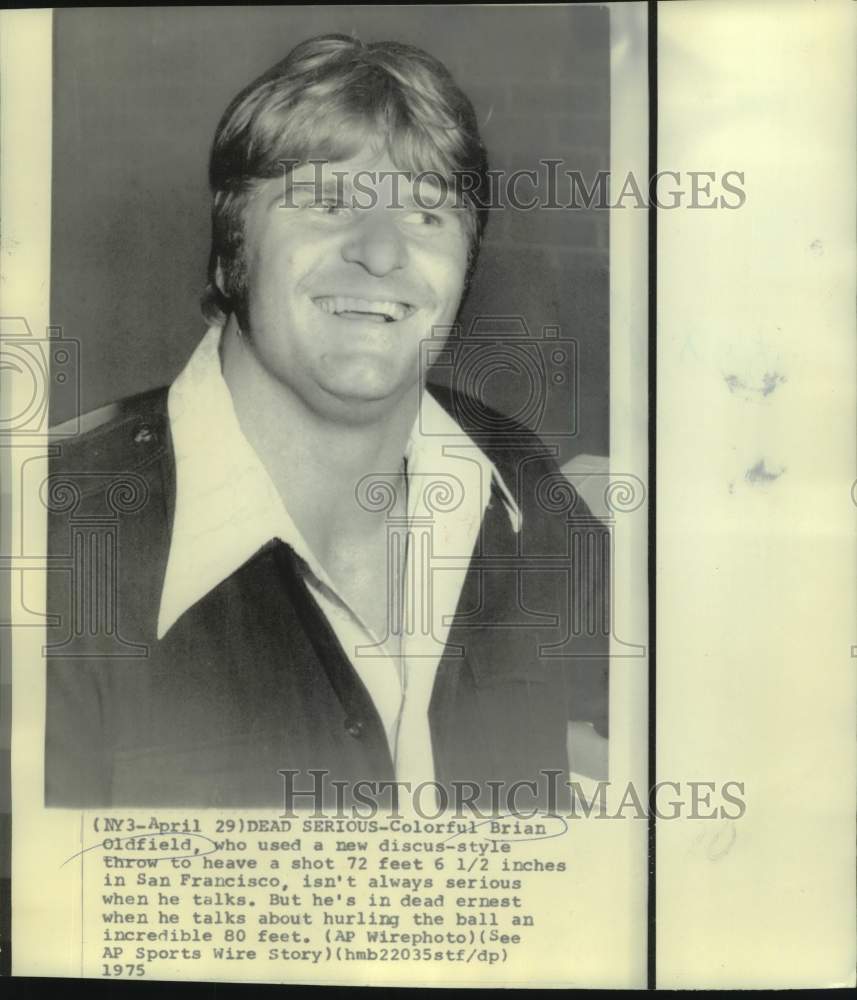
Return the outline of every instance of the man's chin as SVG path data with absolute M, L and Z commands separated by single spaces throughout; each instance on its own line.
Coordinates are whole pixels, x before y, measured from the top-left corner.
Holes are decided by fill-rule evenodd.
M 357 378 L 351 377 L 327 380 L 320 386 L 331 412 L 347 414 L 348 419 L 358 423 L 370 422 L 406 403 L 409 397 L 416 398 L 417 378 L 405 384 L 398 380 L 376 378 Z

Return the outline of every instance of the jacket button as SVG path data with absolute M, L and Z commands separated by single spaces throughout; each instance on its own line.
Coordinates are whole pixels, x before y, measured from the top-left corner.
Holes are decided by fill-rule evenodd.
M 363 734 L 364 728 L 364 724 L 360 719 L 348 718 L 345 721 L 345 731 L 351 736 L 356 739 L 359 739 Z
M 139 444 L 143 444 L 152 442 L 156 440 L 156 434 L 152 427 L 145 423 L 138 426 L 135 430 L 133 436 L 134 443 Z

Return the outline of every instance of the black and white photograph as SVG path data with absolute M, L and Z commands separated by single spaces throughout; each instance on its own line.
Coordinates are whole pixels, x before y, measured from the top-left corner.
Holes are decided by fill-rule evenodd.
M 610 530 L 587 505 L 587 494 L 603 507 L 609 456 L 609 228 L 604 183 L 610 167 L 609 17 L 607 9 L 312 8 L 61 10 L 55 16 L 51 313 L 78 366 L 78 399 L 63 384 L 51 403 L 56 455 L 42 490 L 49 516 L 47 679 L 45 801 L 48 806 L 278 806 L 289 787 L 315 787 L 309 772 L 326 772 L 320 802 L 352 801 L 352 785 L 403 783 L 452 805 L 473 800 L 506 811 L 514 782 L 536 782 L 526 806 L 567 803 L 567 789 L 547 786 L 548 771 L 607 778 Z
M 851 0 L 643 0 L 624 3 L 13 8 L 0 14 L 0 973 L 54 989 L 74 979 L 118 994 L 130 980 L 168 989 L 254 984 L 470 988 L 755 989 L 853 986 L 857 980 L 857 652 L 854 512 L 857 501 L 856 231 L 857 9 Z

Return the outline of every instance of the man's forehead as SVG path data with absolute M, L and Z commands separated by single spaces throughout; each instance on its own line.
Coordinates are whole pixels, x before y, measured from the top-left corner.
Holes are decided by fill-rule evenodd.
M 386 153 L 381 156 L 370 157 L 356 156 L 346 160 L 315 157 L 293 166 L 287 174 L 293 184 L 336 183 L 347 185 L 379 185 L 393 182 L 429 187 L 433 186 L 439 190 L 448 187 L 448 181 L 440 171 L 433 169 L 420 170 L 398 165 Z

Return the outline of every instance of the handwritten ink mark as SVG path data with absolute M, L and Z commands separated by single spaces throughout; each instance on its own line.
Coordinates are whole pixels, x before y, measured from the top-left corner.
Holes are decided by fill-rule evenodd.
M 551 839 L 563 835 L 568 829 L 568 823 L 563 817 L 555 815 L 542 815 L 539 823 L 547 827 L 548 833 L 527 833 L 523 835 L 513 832 L 507 834 L 502 831 L 494 831 L 489 827 L 488 831 L 482 833 L 483 838 L 494 841 L 527 842 L 536 840 Z M 505 814 L 492 817 L 475 824 L 474 831 L 488 824 L 504 825 L 503 820 L 510 820 L 520 824 L 521 816 L 514 814 Z M 443 843 L 447 843 L 458 837 L 473 834 L 473 830 L 451 834 Z M 550 832 L 552 824 L 561 824 L 561 829 Z
M 201 834 L 183 833 L 181 837 L 186 838 L 195 837 L 207 842 L 212 848 L 205 850 L 195 848 L 191 854 L 165 855 L 155 855 L 151 857 L 140 857 L 136 860 L 147 860 L 155 863 L 174 859 L 199 857 L 214 853 L 219 849 L 218 845 L 211 839 Z M 117 838 L 111 837 L 81 850 L 72 855 L 62 863 L 61 867 L 88 852 L 103 847 L 108 843 L 113 844 L 120 843 L 124 840 L 139 840 L 142 836 L 145 840 L 145 835 L 136 834 Z M 147 852 L 138 852 L 141 856 Z

